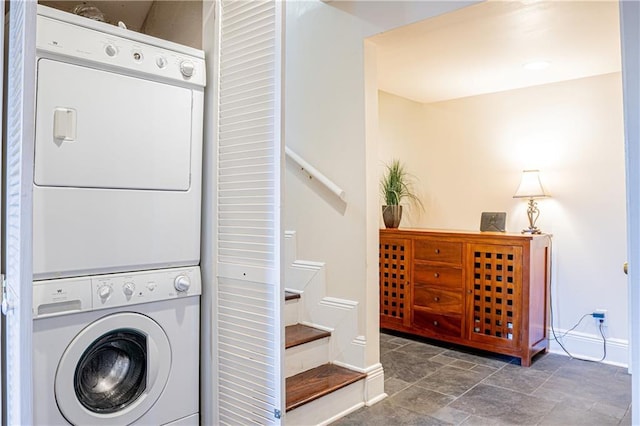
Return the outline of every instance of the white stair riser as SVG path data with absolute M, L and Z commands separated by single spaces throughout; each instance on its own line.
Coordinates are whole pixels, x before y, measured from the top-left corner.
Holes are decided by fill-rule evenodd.
M 302 372 L 319 366 L 329 362 L 329 336 L 325 338 L 313 341 L 287 349 L 285 353 L 285 376 L 287 378 Z
M 364 406 L 363 398 L 365 381 L 361 380 L 329 394 L 286 413 L 285 420 L 285 424 L 290 425 L 326 425 Z
M 299 310 L 300 306 L 299 299 L 293 299 L 285 301 L 284 315 L 285 319 L 285 326 L 293 325 L 299 323 Z

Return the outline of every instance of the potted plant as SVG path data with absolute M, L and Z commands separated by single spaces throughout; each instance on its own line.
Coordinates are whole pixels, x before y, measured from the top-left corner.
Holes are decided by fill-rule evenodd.
M 402 207 L 399 203 L 405 198 L 415 202 L 421 206 L 423 205 L 413 191 L 412 186 L 412 176 L 406 170 L 403 164 L 398 159 L 393 159 L 390 163 L 386 165 L 386 171 L 381 180 L 381 192 L 386 204 L 382 206 L 382 211 L 384 223 L 387 228 L 397 228 L 400 223 L 402 215 Z

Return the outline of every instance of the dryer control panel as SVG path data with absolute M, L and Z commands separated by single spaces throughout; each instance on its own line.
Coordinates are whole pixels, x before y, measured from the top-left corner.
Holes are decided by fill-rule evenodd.
M 199 267 L 186 267 L 140 272 L 110 274 L 54 280 L 35 281 L 33 287 L 33 318 L 46 317 L 145 303 L 184 297 L 199 296 L 201 292 L 201 279 Z
M 199 50 L 175 44 L 78 16 L 39 6 L 38 10 L 36 47 L 41 54 L 47 53 L 57 56 L 66 56 L 77 60 L 94 62 L 104 66 L 127 71 L 134 75 L 155 76 L 159 78 L 182 82 L 204 87 L 206 82 L 204 54 Z

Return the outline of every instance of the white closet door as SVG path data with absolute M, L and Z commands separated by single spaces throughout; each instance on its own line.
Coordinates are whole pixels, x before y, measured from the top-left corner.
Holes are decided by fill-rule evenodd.
M 9 35 L 6 139 L 6 186 L 3 200 L 6 204 L 6 216 L 4 220 L 6 240 L 3 262 L 6 275 L 6 297 L 3 301 L 3 311 L 6 324 L 5 349 L 6 385 L 3 390 L 7 425 L 32 425 L 32 285 L 32 201 L 31 196 L 33 165 L 34 131 L 36 1 L 11 2 L 10 8 Z
M 284 298 L 281 262 L 281 195 L 282 191 L 281 88 L 282 3 L 277 1 L 225 1 L 220 2 L 218 103 L 217 200 L 217 282 L 214 312 L 216 332 L 214 361 L 218 370 L 217 379 L 218 418 L 219 424 L 279 424 L 283 408 L 284 380 L 283 376 L 284 332 L 281 310 Z
M 3 18 L 0 22 L 0 58 L 3 58 L 2 67 L 0 67 L 0 81 L 4 81 L 4 44 L 5 22 Z M 4 265 L 0 268 L 1 277 L 4 278 L 5 271 L 3 254 L 4 250 L 0 243 L 0 265 Z M 0 211 L 4 210 L 5 203 L 4 194 L 4 189 L 0 184 Z M 1 314 L 0 317 L 0 354 L 4 353 L 3 345 L 2 326 L 3 319 Z M 4 392 L 0 386 L 0 401 L 3 401 L 0 405 L 0 420 L 2 417 L 2 406 L 4 406 Z M 0 241 L 2 241 L 2 236 L 4 232 L 3 226 L 5 221 L 0 213 Z M 2 176 L 2 171 L 4 168 L 2 150 L 0 150 L 0 176 Z M 5 10 L 5 0 L 0 0 L 0 10 Z M 0 102 L 0 117 L 4 118 L 3 113 L 3 102 Z M 3 94 L 4 84 L 0 86 L 0 99 L 3 99 Z M 0 370 L 0 383 L 2 383 L 2 373 Z M 3 147 L 4 145 L 4 138 L 3 140 Z
M 640 4 L 635 1 L 620 1 L 622 56 L 622 66 L 626 151 L 627 213 L 629 277 L 630 335 L 631 348 L 630 367 L 632 386 L 632 424 L 640 424 L 640 267 L 640 190 L 640 9 Z

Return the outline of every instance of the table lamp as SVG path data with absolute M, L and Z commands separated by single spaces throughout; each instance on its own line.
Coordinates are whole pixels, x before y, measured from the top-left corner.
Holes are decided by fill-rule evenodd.
M 549 196 L 545 191 L 541 183 L 539 175 L 539 170 L 524 170 L 523 173 L 520 184 L 512 198 L 529 198 L 527 212 L 529 223 L 529 228 L 522 230 L 522 233 L 535 234 L 540 234 L 541 232 L 535 225 L 540 213 L 535 199 L 540 198 L 544 198 Z

